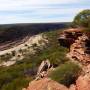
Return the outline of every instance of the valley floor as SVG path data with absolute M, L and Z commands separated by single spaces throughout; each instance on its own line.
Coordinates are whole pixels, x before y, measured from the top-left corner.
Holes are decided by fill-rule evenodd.
M 34 53 L 35 52 L 33 48 L 35 47 L 33 45 L 39 46 L 42 45 L 43 47 L 44 44 L 44 40 L 46 42 L 48 41 L 44 39 L 42 34 L 37 34 L 39 35 L 33 35 L 35 36 L 28 37 L 28 39 L 25 38 L 24 42 L 23 40 L 21 44 L 14 46 L 13 47 L 6 50 L 0 51 L 0 56 L 8 54 L 12 54 L 12 52 L 15 52 L 16 55 L 11 58 L 9 59 L 11 60 L 1 62 L 0 65 L 1 66 L 9 66 L 15 64 L 16 60 L 18 59 L 22 60 L 20 59 L 23 59 L 24 55 L 23 56 L 24 51 L 28 50 L 30 54 L 31 53 Z M 38 42 L 42 41 L 41 42 L 41 43 Z M 25 40 L 26 40 L 26 41 L 25 42 Z

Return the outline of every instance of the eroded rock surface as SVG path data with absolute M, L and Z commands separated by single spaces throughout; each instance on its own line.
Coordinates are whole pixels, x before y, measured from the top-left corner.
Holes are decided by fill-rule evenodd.
M 38 69 L 36 77 L 36 81 L 37 80 L 41 78 L 46 77 L 48 73 L 48 69 L 49 70 L 51 65 L 48 59 L 44 61 L 42 61 L 42 62 Z
M 90 40 L 89 39 L 84 33 L 83 35 L 79 37 L 74 41 L 76 42 L 72 44 L 70 48 L 70 51 L 67 56 L 74 59 L 79 61 L 84 64 L 89 64 L 90 62 L 90 52 L 89 54 L 90 50 L 90 46 L 85 45 L 88 43 L 86 42 Z
M 22 89 L 25 90 L 68 90 L 68 88 L 63 85 L 60 84 L 48 78 L 43 78 L 43 79 L 36 81 L 31 81 L 33 82 L 29 83 L 29 87 L 26 89 Z
M 64 30 L 64 31 L 60 33 L 60 37 L 58 39 L 60 43 L 60 45 L 64 46 L 65 47 L 70 47 L 70 45 L 74 43 L 76 39 L 80 36 L 82 36 L 82 30 L 80 28 L 76 28 L 76 29 L 71 28 L 71 29 Z
M 85 76 L 81 76 L 77 79 L 76 84 L 76 90 L 90 90 L 90 79 L 87 75 Z

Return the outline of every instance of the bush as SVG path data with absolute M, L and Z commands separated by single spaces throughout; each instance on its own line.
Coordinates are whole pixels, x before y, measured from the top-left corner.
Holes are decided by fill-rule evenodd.
M 85 27 L 89 27 L 90 29 L 90 10 L 88 9 L 81 11 L 80 13 L 75 16 L 74 21 L 74 25 L 82 26 Z
M 0 90 L 23 90 L 21 88 L 25 87 L 33 78 L 33 76 L 31 74 L 33 67 L 32 65 L 28 63 L 29 64 L 25 63 L 20 63 L 22 64 L 17 64 L 13 66 L 12 66 L 5 68 L 7 67 L 3 68 L 5 67 L 0 68 Z M 30 75 L 29 73 L 30 71 Z
M 80 67 L 77 65 L 73 63 L 69 62 L 67 63 L 66 63 L 62 65 L 57 68 L 52 72 L 50 73 L 49 77 L 54 80 L 58 82 L 67 86 L 71 85 L 70 84 L 74 83 L 80 72 Z
M 0 58 L 0 60 L 5 61 L 7 61 L 11 59 L 12 57 L 13 56 L 9 53 L 4 54 L 6 55 L 1 55 Z
M 12 51 L 12 56 L 15 56 L 16 55 L 16 51 Z
M 29 77 L 29 78 L 24 77 L 26 78 L 18 78 L 13 81 L 12 82 L 7 84 L 2 87 L 2 90 L 22 90 L 22 85 L 23 87 L 23 88 L 28 86 L 29 81 L 33 80 Z

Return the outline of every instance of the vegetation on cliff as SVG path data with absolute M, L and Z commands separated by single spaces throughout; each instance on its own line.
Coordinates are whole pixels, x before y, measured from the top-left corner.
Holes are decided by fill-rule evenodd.
M 62 30 L 54 30 L 56 31 L 45 32 L 44 34 L 47 38 L 49 41 L 49 43 L 45 46 L 47 47 L 41 48 L 34 48 L 38 51 L 34 54 L 27 54 L 23 60 L 22 61 L 18 61 L 15 65 L 10 66 L 6 68 L 7 67 L 0 67 L 0 90 L 21 90 L 22 88 L 27 86 L 30 81 L 34 79 L 35 76 L 37 71 L 37 67 L 39 66 L 43 59 L 44 60 L 48 58 L 52 64 L 53 65 L 56 67 L 56 66 L 60 66 L 59 65 L 68 61 L 68 58 L 65 57 L 66 52 L 67 54 L 68 49 L 63 47 L 59 45 L 57 38 L 59 34 L 58 33 Z
M 64 86 L 69 86 L 74 83 L 75 83 L 76 80 L 79 74 L 81 69 L 80 68 L 77 64 L 70 62 L 66 62 L 68 63 L 63 64 L 58 67 L 52 72 L 51 71 L 50 77 L 51 79 L 56 81 L 60 83 L 66 85 Z

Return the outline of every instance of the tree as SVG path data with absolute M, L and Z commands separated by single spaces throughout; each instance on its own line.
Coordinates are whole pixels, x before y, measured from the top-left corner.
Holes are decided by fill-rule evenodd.
M 16 51 L 12 51 L 12 56 L 15 56 L 16 55 Z
M 75 16 L 74 21 L 73 20 L 74 25 L 78 26 L 89 27 L 90 27 L 90 9 L 87 9 L 80 12 L 80 13 Z

